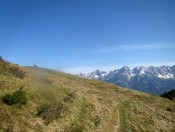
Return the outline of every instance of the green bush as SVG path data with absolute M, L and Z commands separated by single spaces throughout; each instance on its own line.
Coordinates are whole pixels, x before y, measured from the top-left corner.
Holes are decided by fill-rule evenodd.
M 5 104 L 12 105 L 18 104 L 21 105 L 26 105 L 28 101 L 28 99 L 25 91 L 21 89 L 18 90 L 14 92 L 15 93 L 9 94 L 9 93 L 4 95 L 3 97 L 3 101 Z
M 3 98 L 4 103 L 9 105 L 13 105 L 14 103 L 14 97 L 10 94 L 5 94 Z

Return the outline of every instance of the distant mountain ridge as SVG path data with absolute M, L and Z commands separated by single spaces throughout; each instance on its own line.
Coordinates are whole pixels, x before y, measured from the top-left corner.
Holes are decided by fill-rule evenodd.
M 120 132 L 143 132 L 148 131 L 159 132 L 174 132 L 175 124 L 174 126 L 175 118 L 175 103 L 171 100 L 166 99 L 158 96 L 154 96 L 149 94 L 119 87 L 112 84 L 107 83 L 90 79 L 86 79 L 62 72 L 61 72 L 46 68 L 42 68 L 35 65 L 25 67 L 5 61 L 0 56 L 0 124 L 0 132 L 21 132 L 25 131 L 32 132 L 54 132 L 58 131 L 65 132 Z M 92 74 L 95 76 L 100 76 L 105 78 L 106 73 L 98 70 Z M 18 102 L 24 99 L 20 97 L 23 95 L 29 100 L 26 106 Z M 127 73 L 127 68 L 123 68 L 123 72 L 121 69 L 121 73 Z M 172 99 L 174 94 L 168 93 L 168 97 Z M 167 93 L 163 96 L 167 98 Z M 21 94 L 24 92 L 27 94 Z
M 81 73 L 76 75 L 86 78 L 98 80 L 115 84 L 119 86 L 125 87 L 149 93 L 158 95 L 162 94 L 162 93 L 175 88 L 175 65 L 172 66 L 167 66 L 153 67 L 155 66 L 144 67 L 142 66 L 131 69 L 127 66 L 125 66 L 120 69 L 115 70 L 108 72 L 97 70 L 93 72 L 87 73 Z

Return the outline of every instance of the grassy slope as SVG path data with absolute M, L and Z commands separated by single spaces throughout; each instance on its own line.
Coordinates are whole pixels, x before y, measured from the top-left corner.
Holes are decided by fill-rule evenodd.
M 4 104 L 2 100 L 0 100 L 0 131 L 13 131 L 17 132 L 21 131 L 28 132 L 36 131 L 37 132 L 41 131 L 47 132 L 51 131 L 66 132 L 96 131 L 101 132 L 114 132 L 121 131 L 125 132 L 134 131 L 132 132 L 141 131 L 154 131 L 170 132 L 175 130 L 175 103 L 166 99 L 143 93 L 118 87 L 114 85 L 102 82 L 80 78 L 75 76 L 46 69 L 25 67 L 20 67 L 8 64 L 9 67 L 17 67 L 26 72 L 26 77 L 20 78 L 11 74 L 0 75 L 0 93 L 1 99 L 4 94 L 13 92 L 23 86 L 27 93 L 28 93 L 29 101 L 27 105 L 21 108 L 17 106 L 9 106 Z M 46 111 L 38 115 L 39 108 L 47 109 Z M 41 107 L 46 105 L 48 108 Z

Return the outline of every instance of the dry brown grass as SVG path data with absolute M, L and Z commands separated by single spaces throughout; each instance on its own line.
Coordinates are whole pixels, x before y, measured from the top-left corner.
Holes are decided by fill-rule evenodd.
M 137 132 L 142 131 L 164 131 L 170 132 L 175 130 L 175 103 L 166 99 L 147 94 L 118 87 L 114 85 L 92 80 L 81 78 L 71 75 L 46 69 L 34 68 L 28 68 L 20 67 L 20 69 L 25 70 L 25 78 L 21 79 L 11 75 L 0 75 L 0 94 L 1 98 L 5 94 L 10 92 L 11 93 L 23 86 L 27 93 L 29 100 L 28 104 L 20 108 L 16 106 L 7 106 L 0 100 L 0 131 L 12 131 L 17 132 L 21 131 L 26 132 L 56 132 L 54 131 L 63 132 L 80 132 L 84 131 L 95 132 L 104 132 L 129 131 Z M 38 108 L 44 104 L 52 104 L 40 116 L 38 113 Z M 61 103 L 66 109 L 63 116 L 59 116 L 55 119 L 55 115 L 59 114 L 59 110 L 61 111 L 60 105 L 52 105 Z M 49 119 L 49 123 L 47 123 L 45 119 Z M 48 114 L 50 110 L 53 114 Z M 171 111 L 166 110 L 171 108 Z

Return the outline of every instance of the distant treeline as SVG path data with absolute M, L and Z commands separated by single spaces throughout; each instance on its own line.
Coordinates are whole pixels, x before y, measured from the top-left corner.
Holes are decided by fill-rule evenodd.
M 160 96 L 168 99 L 171 100 L 175 101 L 175 89 L 173 89 L 171 90 L 160 95 Z

